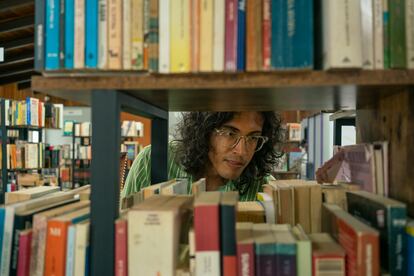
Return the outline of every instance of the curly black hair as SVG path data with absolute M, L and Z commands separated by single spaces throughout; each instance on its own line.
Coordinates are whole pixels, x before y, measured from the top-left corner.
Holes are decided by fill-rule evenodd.
M 203 177 L 205 170 L 205 166 L 209 161 L 208 153 L 210 148 L 210 137 L 215 128 L 219 128 L 229 121 L 232 120 L 236 112 L 188 112 L 183 114 L 182 120 L 178 123 L 176 137 L 176 162 L 180 164 L 186 172 L 190 174 L 196 179 Z M 276 149 L 283 140 L 283 133 L 280 116 L 274 112 L 261 112 L 264 119 L 264 123 L 262 131 L 262 135 L 270 138 L 259 151 L 255 153 L 252 159 L 240 177 L 238 185 L 247 186 L 255 179 L 261 179 L 266 175 L 270 174 L 278 160 L 283 154 Z

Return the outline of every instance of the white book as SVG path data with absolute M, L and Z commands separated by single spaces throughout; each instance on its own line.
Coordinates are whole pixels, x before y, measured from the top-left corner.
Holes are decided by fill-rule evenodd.
M 6 126 L 9 126 L 10 124 L 10 119 L 9 115 L 10 109 L 10 100 L 5 100 L 5 113 L 4 111 L 5 117 L 5 122 Z
M 225 49 L 225 1 L 221 0 L 214 0 L 214 22 L 213 45 L 213 71 L 220 72 L 224 71 L 224 63 L 225 55 L 224 57 Z M 244 1 L 240 3 L 245 3 Z
M 81 69 L 85 67 L 85 0 L 75 0 L 75 15 L 74 22 L 75 20 L 74 41 L 74 69 Z
M 373 19 L 373 0 L 360 0 L 361 16 L 362 46 L 363 44 L 362 51 L 362 65 L 363 69 L 367 69 L 370 70 L 374 69 L 374 37 L 373 30 L 374 26 Z
M 407 68 L 409 69 L 413 69 L 414 67 L 414 0 L 406 0 L 406 9 L 405 7 L 406 15 L 406 34 L 407 54 Z
M 196 255 L 195 260 L 196 258 L 196 274 L 194 275 L 201 276 L 217 276 L 221 275 L 220 266 L 220 251 L 197 251 L 195 255 Z
M 68 227 L 67 237 L 66 256 L 66 272 L 65 276 L 73 276 L 74 274 L 74 260 L 75 250 L 76 230 L 75 225 L 73 224 Z
M 384 37 L 383 32 L 384 28 L 383 23 L 383 0 L 373 0 L 373 20 L 374 28 L 373 32 L 374 56 L 374 69 L 384 69 Z
M 360 0 L 345 0 L 341 1 L 323 0 L 323 35 L 324 69 L 361 68 L 362 66 L 362 48 Z
M 123 56 L 123 69 L 126 70 L 130 70 L 131 68 L 131 31 L 131 0 L 123 0 L 123 30 L 122 28 L 123 36 L 123 41 L 122 45 L 123 49 L 122 58 Z
M 76 231 L 74 259 L 74 275 L 85 275 L 86 263 L 86 253 L 89 246 L 89 225 L 90 225 L 89 221 L 85 221 L 78 224 L 76 224 Z
M 4 207 L 4 209 L 5 214 L 4 221 L 3 238 L 1 251 L 2 253 L 0 265 L 0 275 L 9 275 L 9 274 L 11 259 L 12 242 L 13 232 L 14 220 L 15 208 L 12 206 L 8 206 Z
M 170 6 L 171 0 L 159 0 L 159 8 L 160 6 L 159 13 L 159 73 L 170 73 Z
M 108 58 L 107 54 L 108 50 L 108 39 L 107 35 L 108 31 L 108 19 L 107 0 L 99 0 L 98 14 L 99 18 L 99 26 L 98 24 L 99 31 L 98 60 L 98 68 L 101 69 L 107 69 L 108 63 Z

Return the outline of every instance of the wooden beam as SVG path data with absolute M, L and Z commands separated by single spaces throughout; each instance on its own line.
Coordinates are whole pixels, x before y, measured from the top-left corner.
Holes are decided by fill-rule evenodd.
M 13 20 L 7 21 L 1 24 L 0 25 L 0 33 L 4 33 L 17 31 L 20 30 L 29 28 L 34 26 L 34 15 L 30 15 L 28 16 L 23 17 Z
M 4 1 L 1 1 L 0 4 L 0 12 L 4 12 L 4 11 L 19 7 L 23 6 L 34 5 L 34 0 L 8 0 Z
M 16 39 L 8 42 L 0 43 L 0 47 L 3 47 L 6 53 L 14 50 L 31 46 L 34 46 L 34 38 L 32 35 L 31 37 L 27 37 L 19 39 Z

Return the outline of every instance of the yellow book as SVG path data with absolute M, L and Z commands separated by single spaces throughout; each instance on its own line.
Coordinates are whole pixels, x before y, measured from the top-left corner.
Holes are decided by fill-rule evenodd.
M 201 0 L 200 11 L 200 38 L 202 41 L 200 44 L 200 72 L 209 72 L 213 71 L 213 28 L 214 18 L 213 11 L 214 7 L 213 6 L 214 0 Z
M 170 55 L 170 65 L 171 73 L 181 73 L 190 72 L 191 67 L 190 58 L 190 0 L 183 0 L 172 3 L 170 13 L 171 11 L 170 23 L 170 40 L 171 44 Z
M 143 65 L 144 57 L 143 59 L 144 49 L 144 14 L 143 12 L 144 4 L 143 0 L 131 0 L 132 4 L 131 27 L 130 25 L 131 31 L 131 39 L 132 43 L 131 48 L 131 55 L 132 59 L 131 61 L 133 70 L 143 70 Z

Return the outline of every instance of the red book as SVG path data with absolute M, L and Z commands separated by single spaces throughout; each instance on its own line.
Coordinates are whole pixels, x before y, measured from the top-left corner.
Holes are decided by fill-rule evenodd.
M 237 30 L 238 8 L 238 0 L 226 0 L 225 23 L 225 71 L 237 71 L 237 34 L 238 28 Z
M 128 239 L 127 230 L 127 220 L 123 218 L 119 218 L 121 219 L 116 220 L 115 225 L 115 276 L 128 276 L 128 265 L 127 261 L 128 257 L 127 237 Z
M 19 250 L 17 270 L 17 276 L 29 276 L 30 270 L 31 247 L 32 235 L 32 230 L 30 229 L 28 230 L 23 231 L 20 233 L 19 242 Z
M 220 202 L 221 192 L 206 192 L 201 194 L 195 199 L 194 210 L 194 227 L 196 251 L 196 275 L 200 276 L 215 275 L 221 275 L 220 262 Z
M 238 274 L 236 275 L 243 276 L 255 276 L 255 260 L 254 262 L 255 254 L 253 236 L 253 232 L 252 230 L 253 224 L 248 222 L 244 222 L 240 223 L 237 223 L 236 228 L 237 250 L 237 262 Z
M 271 0 L 263 0 L 263 38 L 262 36 L 263 42 L 263 69 L 266 70 L 270 70 L 271 66 Z

